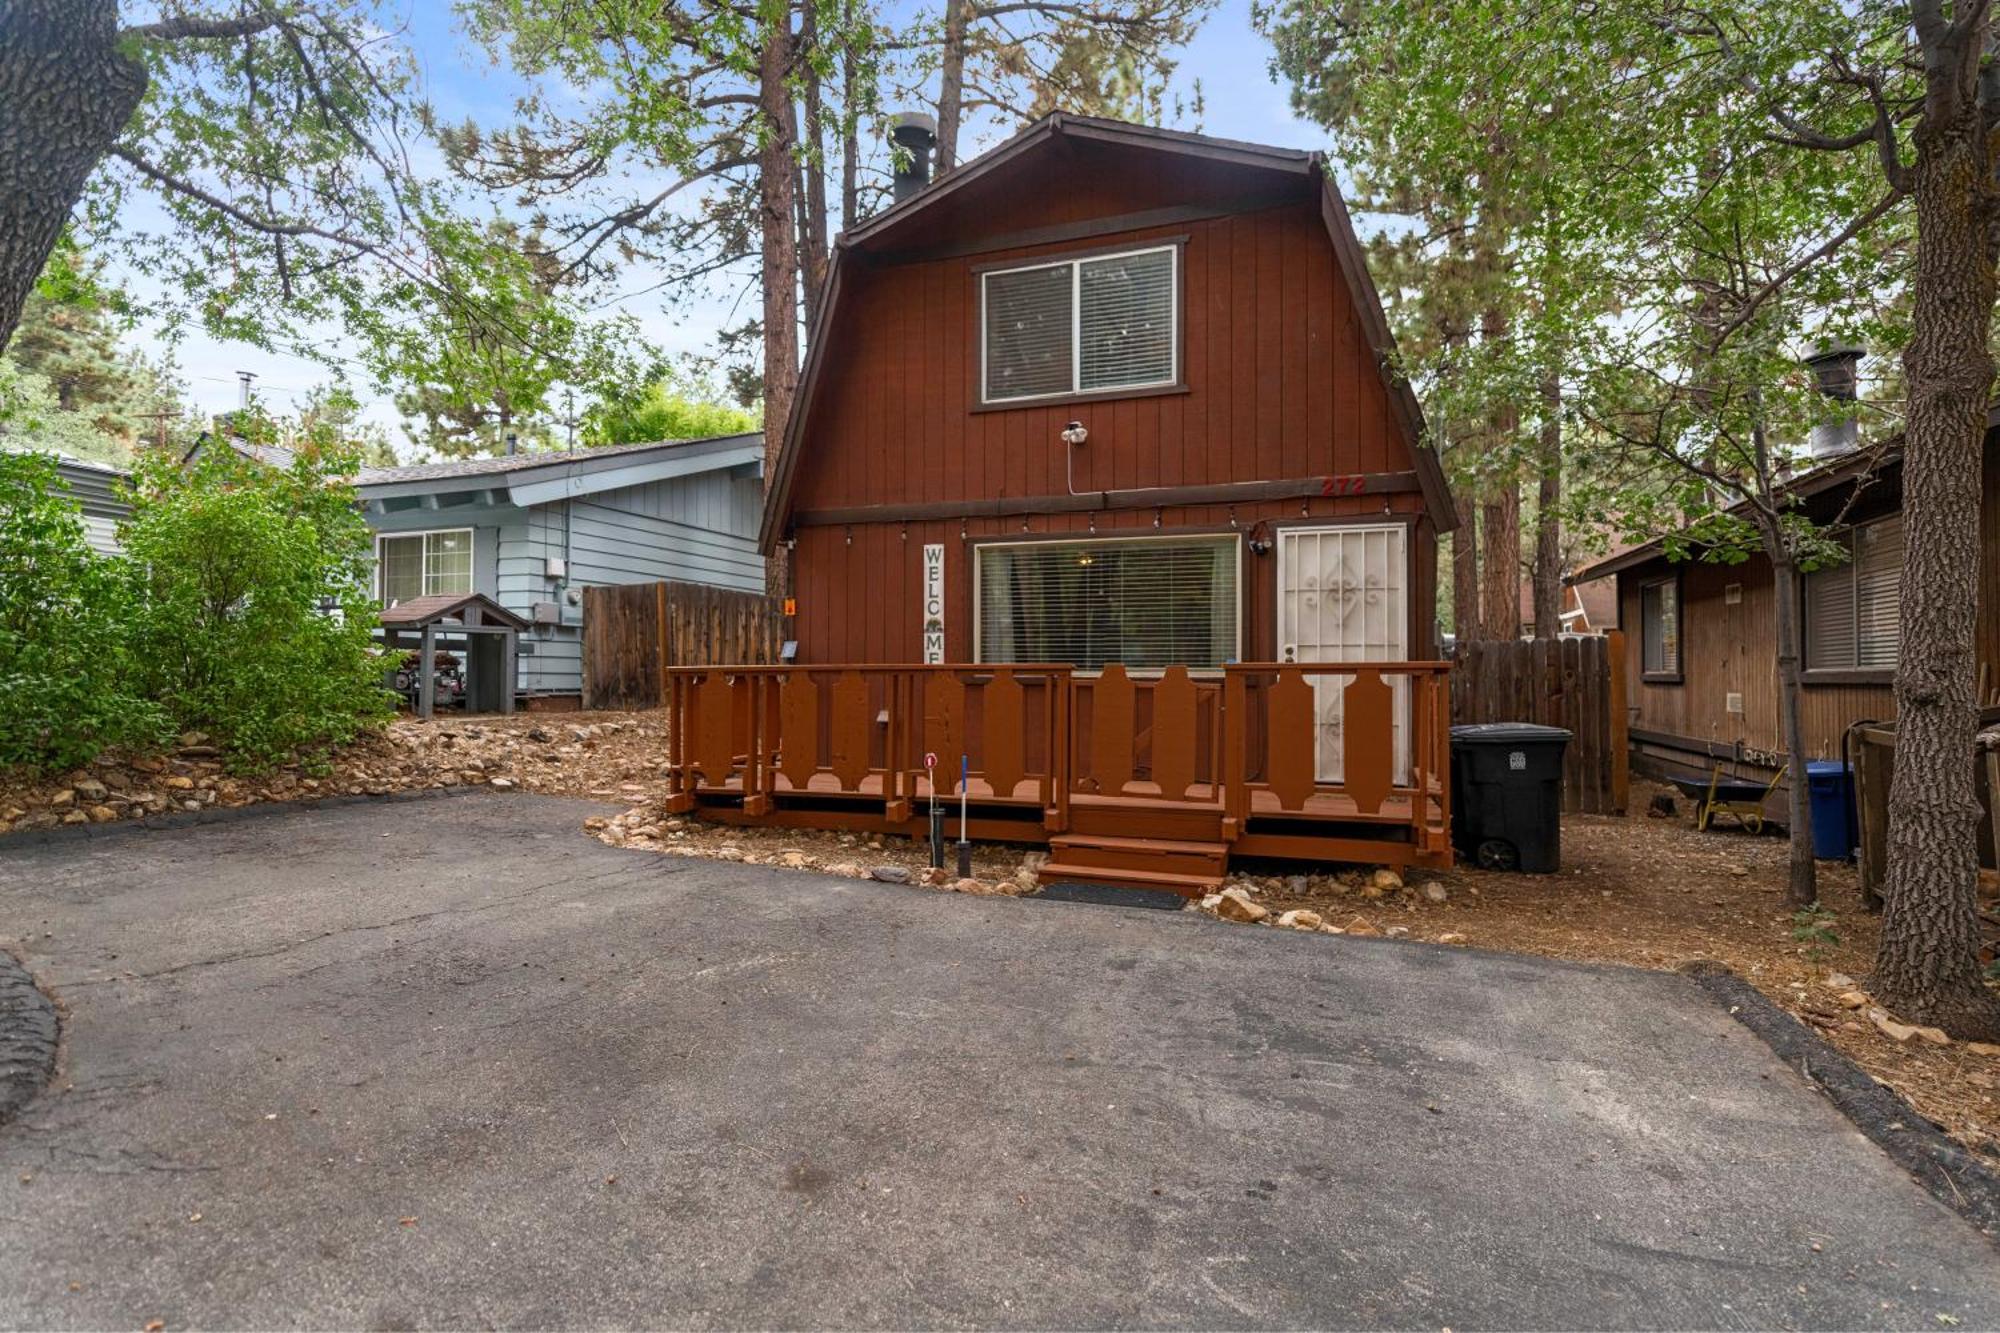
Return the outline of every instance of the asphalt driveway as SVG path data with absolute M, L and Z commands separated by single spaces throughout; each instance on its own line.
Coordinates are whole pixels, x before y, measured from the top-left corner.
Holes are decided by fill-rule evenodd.
M 1384 942 L 1256 931 L 1185 915 L 961 896 L 615 850 L 577 833 L 583 803 L 498 795 L 312 812 L 38 848 L 0 845 L 0 934 L 68 1008 L 59 1082 L 0 1135 L 0 1323 L 21 1326 L 847 1325 L 1520 1326 L 1992 1326 L 2000 1323 L 2000 1260 L 1984 1240 L 1907 1178 L 1741 1027 L 1682 978 Z

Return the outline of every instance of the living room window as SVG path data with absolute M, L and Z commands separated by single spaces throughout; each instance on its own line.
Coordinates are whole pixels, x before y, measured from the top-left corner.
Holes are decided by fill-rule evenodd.
M 1238 657 L 1240 608 L 1237 539 L 1223 536 L 989 543 L 977 548 L 975 597 L 979 661 L 1065 663 L 1087 671 L 1115 662 L 1134 669 L 1156 669 L 1178 664 L 1194 668 L 1217 668 Z
M 377 539 L 377 595 L 385 607 L 427 596 L 442 594 L 470 594 L 473 590 L 473 534 L 470 528 L 404 534 L 380 535 Z
M 982 402 L 991 403 L 1171 386 L 1179 379 L 1178 286 L 1179 245 L 1172 245 L 988 270 L 981 274 Z
M 1900 628 L 1899 586 L 1903 573 L 1904 555 L 1903 522 L 1900 514 L 1851 529 L 1844 539 L 1850 558 L 1841 564 L 1808 572 L 1805 577 L 1805 642 L 1807 670 L 1891 671 L 1897 665 Z

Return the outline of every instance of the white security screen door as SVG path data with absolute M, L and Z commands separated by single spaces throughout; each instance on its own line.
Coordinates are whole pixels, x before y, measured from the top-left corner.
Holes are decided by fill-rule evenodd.
M 1407 661 L 1408 591 L 1407 528 L 1400 524 L 1279 529 L 1277 551 L 1279 659 L 1289 663 Z M 1342 782 L 1342 692 L 1354 677 L 1325 675 L 1314 678 L 1317 725 L 1317 777 L 1322 782 Z M 1410 782 L 1408 677 L 1391 677 L 1395 784 Z

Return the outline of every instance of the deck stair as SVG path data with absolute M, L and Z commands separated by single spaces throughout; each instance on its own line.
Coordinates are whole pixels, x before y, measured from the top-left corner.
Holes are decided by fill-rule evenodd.
M 1173 892 L 1196 898 L 1217 890 L 1224 880 L 1229 848 L 1222 842 L 1171 840 L 1068 833 L 1051 838 L 1051 856 L 1037 874 L 1040 884 L 1082 883 Z

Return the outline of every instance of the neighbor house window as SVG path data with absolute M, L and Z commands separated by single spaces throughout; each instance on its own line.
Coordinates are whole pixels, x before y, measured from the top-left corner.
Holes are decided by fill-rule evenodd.
M 1855 528 L 1844 538 L 1851 558 L 1841 564 L 1809 572 L 1805 577 L 1806 666 L 1808 670 L 1892 670 L 1897 664 L 1900 623 L 1899 585 L 1903 574 L 1904 546 L 1901 515 Z
M 1642 672 L 1645 676 L 1669 679 L 1678 677 L 1680 672 L 1680 615 L 1677 579 L 1670 578 L 1644 584 L 1640 588 L 1640 613 L 1642 625 Z
M 1139 670 L 1176 665 L 1212 669 L 1238 657 L 1238 544 L 1234 536 L 986 544 L 977 548 L 976 581 L 977 634 L 981 661 L 1062 663 L 1091 671 L 1113 662 Z
M 472 550 L 474 536 L 469 528 L 419 533 L 379 536 L 377 542 L 378 596 L 385 607 L 425 596 L 441 594 L 470 594 L 473 590 Z
M 1178 379 L 1177 284 L 1178 245 L 986 271 L 981 275 L 984 399 L 985 403 L 1174 385 Z

